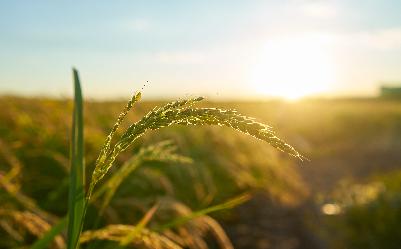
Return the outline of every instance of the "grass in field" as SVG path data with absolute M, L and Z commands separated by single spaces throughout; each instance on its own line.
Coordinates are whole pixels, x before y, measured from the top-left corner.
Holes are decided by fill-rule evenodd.
M 31 210 L 22 212 L 11 209 L 4 209 L 0 214 L 11 217 L 17 223 L 27 219 L 27 230 L 40 239 L 33 244 L 33 248 L 47 248 L 52 242 L 55 247 L 62 248 L 64 241 L 59 235 L 67 224 L 66 246 L 70 249 L 75 249 L 82 243 L 96 239 L 118 241 L 122 247 L 133 243 L 142 247 L 151 248 L 207 248 L 207 243 L 203 238 L 208 231 L 212 233 L 222 248 L 232 248 L 230 241 L 218 223 L 206 214 L 232 207 L 246 201 L 250 196 L 243 195 L 220 204 L 210 206 L 194 211 L 173 198 L 160 198 L 153 207 L 145 211 L 143 218 L 135 225 L 109 225 L 102 228 L 97 228 L 99 219 L 92 225 L 93 229 L 89 229 L 85 223 L 86 215 L 91 215 L 91 209 L 95 208 L 101 198 L 97 216 L 101 217 L 122 182 L 145 161 L 156 161 L 181 164 L 191 162 L 191 159 L 175 154 L 171 143 L 162 142 L 149 147 L 145 147 L 123 165 L 100 187 L 96 188 L 111 169 L 120 153 L 126 150 L 145 133 L 152 130 L 158 130 L 172 125 L 195 126 L 213 125 L 229 127 L 266 142 L 276 148 L 302 160 L 303 158 L 294 148 L 277 137 L 270 126 L 256 121 L 233 110 L 228 110 L 213 108 L 198 108 L 192 107 L 204 98 L 185 99 L 171 102 L 161 107 L 155 107 L 138 121 L 127 127 L 123 133 L 116 138 L 118 129 L 134 104 L 139 101 L 141 96 L 139 92 L 134 95 L 118 118 L 107 138 L 96 160 L 94 169 L 90 174 L 88 187 L 86 185 L 84 147 L 83 102 L 78 73 L 75 69 L 73 73 L 75 94 L 73 109 L 70 155 L 70 167 L 62 169 L 69 171 L 69 177 L 58 186 L 69 186 L 68 211 L 68 216 L 64 218 L 47 219 L 41 209 L 33 204 Z M 20 171 L 21 167 L 14 163 L 7 176 L 1 179 L 5 187 Z M 16 196 L 20 196 L 20 190 L 9 190 L 7 194 L 21 202 Z M 169 216 L 160 216 L 158 221 L 151 229 L 148 225 L 157 215 L 165 213 Z M 29 125 L 29 118 L 22 116 L 21 122 Z M 10 235 L 18 233 L 3 226 Z M 52 154 L 55 159 L 65 159 Z M 86 231 L 81 238 L 82 229 Z M 21 206 L 27 205 L 25 200 Z M 9 185 L 10 189 L 16 186 Z M 51 224 L 55 225 L 50 229 Z
M 171 102 L 161 107 L 157 107 L 148 113 L 141 119 L 127 128 L 114 145 L 111 144 L 114 136 L 119 127 L 134 104 L 140 100 L 141 95 L 140 91 L 134 95 L 118 118 L 110 133 L 107 137 L 98 157 L 91 179 L 86 197 L 86 201 L 83 205 L 83 196 L 79 189 L 84 188 L 81 184 L 83 172 L 84 172 L 82 160 L 83 160 L 83 145 L 81 139 L 83 127 L 82 120 L 82 98 L 80 92 L 80 88 L 76 86 L 75 106 L 74 113 L 77 117 L 78 122 L 73 119 L 73 132 L 73 137 L 75 130 L 74 125 L 79 126 L 76 141 L 72 138 L 72 152 L 75 146 L 79 147 L 77 155 L 79 159 L 72 167 L 79 167 L 77 178 L 71 173 L 70 186 L 75 185 L 75 181 L 79 181 L 77 191 L 70 187 L 70 192 L 76 198 L 74 204 L 70 203 L 69 210 L 74 209 L 79 210 L 78 215 L 80 220 L 71 225 L 71 218 L 75 219 L 70 210 L 69 227 L 68 248 L 77 248 L 79 237 L 85 217 L 87 206 L 90 201 L 96 185 L 109 171 L 118 155 L 125 150 L 140 137 L 149 130 L 155 130 L 177 124 L 190 126 L 199 125 L 212 125 L 227 126 L 259 139 L 266 141 L 276 148 L 296 157 L 302 160 L 303 157 L 291 146 L 284 142 L 275 135 L 270 126 L 257 122 L 253 119 L 234 112 L 236 111 L 211 108 L 194 108 L 191 106 L 202 100 L 202 98 L 196 98 Z M 127 240 L 128 233 L 121 241 L 121 245 L 126 245 L 131 241 L 138 240 L 143 242 L 147 241 L 146 237 L 155 233 L 141 236 L 142 227 L 140 227 L 134 236 Z M 76 70 L 74 72 L 75 86 L 79 85 L 79 81 Z M 128 174 L 114 178 L 121 182 Z M 146 245 L 142 245 L 151 248 L 156 245 Z M 74 152 L 71 157 L 74 159 Z
M 182 247 L 195 247 L 194 241 L 200 244 L 205 243 L 205 236 L 220 234 L 218 226 L 205 224 L 203 211 L 221 204 L 243 192 L 263 189 L 271 196 L 287 203 L 293 203 L 305 197 L 306 189 L 305 179 L 310 191 L 324 193 L 335 187 L 338 180 L 344 178 L 359 179 L 369 175 L 397 168 L 400 164 L 401 136 L 401 101 L 367 99 L 363 100 L 310 100 L 297 103 L 269 102 L 254 102 L 216 103 L 200 102 L 196 105 L 206 109 L 217 105 L 225 109 L 236 108 L 239 112 L 258 117 L 263 122 L 269 121 L 288 139 L 314 160 L 295 169 L 285 155 L 269 148 L 263 142 L 237 132 L 228 127 L 187 127 L 176 124 L 167 129 L 148 130 L 114 160 L 114 165 L 96 187 L 90 203 L 83 228 L 84 232 L 99 234 L 111 224 L 128 224 L 128 229 L 138 226 L 163 235 L 178 243 Z M 2 211 L 0 221 L 0 247 L 11 248 L 32 245 L 51 226 L 54 233 L 46 237 L 51 239 L 58 235 L 52 244 L 52 248 L 65 248 L 58 241 L 65 241 L 66 213 L 66 197 L 68 193 L 70 169 L 69 162 L 69 150 L 71 119 L 74 104 L 70 100 L 34 99 L 14 97 L 0 97 L 0 201 Z M 89 101 L 84 104 L 85 162 L 85 182 L 89 183 L 100 149 L 115 120 L 115 116 L 125 104 L 121 102 L 99 102 Z M 155 105 L 163 106 L 163 102 L 137 102 L 115 134 L 110 147 L 114 145 L 134 121 L 141 120 Z M 113 242 L 92 240 L 85 237 L 83 247 L 96 248 L 109 248 L 114 246 Z M 146 153 L 157 150 L 168 156 L 190 158 L 193 162 L 169 159 Z M 163 224 L 173 224 L 185 217 L 192 218 L 184 224 L 163 231 L 159 230 Z M 389 217 L 397 212 L 381 208 L 387 206 L 386 201 L 378 205 L 377 214 L 387 213 Z M 226 217 L 226 213 L 221 211 L 213 217 Z M 377 224 L 395 218 L 374 220 Z M 187 234 L 191 232 L 196 235 L 191 241 Z M 148 213 L 156 204 L 157 208 L 152 215 Z M 365 227 L 366 218 L 357 221 Z M 350 212 L 350 220 L 355 219 L 354 213 Z M 115 179 L 119 175 L 124 175 L 124 179 Z M 38 224 L 37 233 L 31 233 Z M 23 218 L 31 222 L 22 224 Z M 192 217 L 200 212 L 203 216 Z M 174 144 L 169 143 L 164 140 L 173 140 Z M 31 224 L 31 230 L 24 225 Z

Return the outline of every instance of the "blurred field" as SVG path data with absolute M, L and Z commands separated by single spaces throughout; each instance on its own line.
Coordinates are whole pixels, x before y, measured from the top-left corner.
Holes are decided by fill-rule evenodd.
M 272 125 L 280 136 L 309 158 L 310 162 L 301 162 L 272 148 L 266 144 L 226 128 L 216 127 L 172 127 L 156 132 L 150 132 L 122 156 L 118 158 L 120 164 L 142 146 L 169 139 L 177 145 L 179 153 L 194 160 L 193 165 L 171 165 L 153 162 L 139 169 L 121 186 L 106 213 L 106 220 L 115 222 L 132 223 L 138 220 L 138 214 L 130 210 L 130 205 L 138 199 L 147 200 L 168 196 L 178 200 L 195 210 L 218 203 L 245 191 L 254 193 L 254 199 L 230 212 L 220 212 L 213 214 L 223 225 L 236 248 L 375 248 L 365 244 L 357 243 L 351 235 L 359 227 L 347 223 L 348 209 L 343 209 L 344 214 L 335 214 L 345 219 L 334 219 L 321 213 L 321 206 L 326 203 L 341 202 L 346 196 L 338 193 L 341 186 L 353 186 L 359 183 L 383 182 L 382 186 L 387 186 L 385 182 L 394 182 L 395 187 L 385 188 L 362 205 L 376 201 L 380 193 L 388 191 L 398 192 L 401 177 L 393 172 L 401 172 L 401 101 L 380 99 L 338 99 L 334 100 L 306 100 L 299 102 L 218 102 L 201 104 L 206 106 L 232 108 Z M 34 99 L 11 97 L 0 97 L 0 137 L 1 141 L 0 168 L 1 176 L 13 169 L 20 167 L 21 171 L 16 170 L 18 176 L 15 184 L 20 192 L 34 200 L 40 209 L 58 217 L 65 216 L 67 188 L 65 181 L 68 174 L 69 137 L 72 107 L 72 102 L 68 100 Z M 85 143 L 87 168 L 91 171 L 105 137 L 125 103 L 121 102 L 88 102 L 85 106 Z M 0 232 L 0 247 L 27 245 L 34 240 L 34 236 L 11 240 L 3 223 Z M 125 125 L 137 119 L 160 102 L 143 102 L 134 107 Z M 1 207 L 22 208 L 19 204 L 2 190 L 0 194 Z M 396 248 L 398 234 L 394 234 L 386 248 Z M 401 206 L 397 201 L 389 210 L 398 210 Z M 344 235 L 334 232 L 347 230 L 353 231 Z M 389 202 L 400 195 L 389 194 Z M 351 247 L 345 243 L 337 243 L 346 240 L 351 240 Z M 368 216 L 361 218 L 361 223 L 368 220 Z M 363 204 L 348 203 L 346 207 Z M 399 217 L 399 213 L 385 212 Z M 401 224 L 399 219 L 393 227 Z M 388 180 L 393 176 L 399 180 Z M 386 227 L 385 223 L 379 225 Z

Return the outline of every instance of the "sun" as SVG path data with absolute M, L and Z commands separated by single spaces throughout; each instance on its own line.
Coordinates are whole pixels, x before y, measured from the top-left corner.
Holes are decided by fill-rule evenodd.
M 306 96 L 320 94 L 330 90 L 331 85 L 335 82 L 335 69 L 333 61 L 333 57 L 330 48 L 330 43 L 326 36 L 319 35 L 305 35 L 303 36 L 291 37 L 269 40 L 260 52 L 251 73 L 251 84 L 254 90 L 260 96 L 266 96 L 279 97 L 291 100 L 298 99 Z

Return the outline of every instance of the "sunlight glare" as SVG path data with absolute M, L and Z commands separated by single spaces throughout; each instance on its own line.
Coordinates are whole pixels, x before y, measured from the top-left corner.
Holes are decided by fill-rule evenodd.
M 305 36 L 291 37 L 269 40 L 265 45 L 258 57 L 256 65 L 253 68 L 251 76 L 251 83 L 253 88 L 259 95 L 279 97 L 291 100 L 328 91 L 335 80 L 333 57 L 330 48 L 330 40 L 328 36 L 320 35 L 307 35 Z

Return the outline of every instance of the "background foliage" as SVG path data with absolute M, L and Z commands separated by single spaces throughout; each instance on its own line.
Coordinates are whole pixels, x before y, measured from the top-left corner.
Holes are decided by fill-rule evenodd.
M 285 245 L 289 248 L 301 248 L 304 243 L 320 248 L 344 242 L 344 248 L 372 248 L 379 243 L 386 246 L 380 248 L 394 248 L 399 224 L 399 199 L 398 174 L 391 174 L 385 177 L 375 177 L 387 172 L 393 172 L 401 167 L 401 102 L 375 99 L 343 100 L 310 100 L 297 103 L 272 102 L 235 102 L 205 103 L 201 105 L 236 109 L 249 116 L 261 117 L 257 120 L 270 123 L 278 130 L 279 134 L 313 160 L 301 164 L 261 142 L 224 127 L 174 127 L 147 134 L 117 159 L 117 164 L 121 165 L 140 150 L 140 146 L 146 146 L 169 139 L 177 147 L 175 152 L 194 161 L 190 164 L 155 161 L 145 162 L 146 167 L 139 167 L 117 190 L 100 224 L 113 223 L 136 224 L 157 199 L 167 196 L 178 201 L 194 211 L 220 203 L 245 191 L 256 192 L 262 191 L 268 205 L 258 197 L 247 204 L 230 212 L 219 212 L 211 215 L 222 223 L 235 246 L 241 248 L 240 240 L 255 233 L 252 229 L 265 231 L 267 242 L 260 237 L 252 238 L 255 248 L 274 248 L 278 245 Z M 1 208 L 22 211 L 26 206 L 43 210 L 50 220 L 66 215 L 66 207 L 69 143 L 72 103 L 68 100 L 36 99 L 10 97 L 0 97 L 1 179 L 13 171 L 12 190 L 3 184 L 0 193 Z M 91 102 L 85 103 L 85 143 L 87 171 L 92 172 L 98 152 L 125 102 Z M 335 216 L 328 216 L 321 213 L 321 206 L 327 203 L 335 202 L 342 205 L 348 198 L 339 192 L 344 181 L 350 186 L 357 184 L 367 185 L 379 183 L 383 191 L 369 202 L 344 206 L 341 213 Z M 12 247 L 32 244 L 38 236 L 20 227 L 12 237 L 5 223 L 15 224 L 20 219 L 28 220 L 28 214 L 19 213 L 16 220 L 1 218 L 1 247 Z M 144 102 L 135 107 L 135 111 L 129 113 L 127 119 L 132 121 L 137 119 L 159 102 Z M 260 214 L 270 218 L 266 225 L 262 218 L 249 217 L 254 221 L 244 220 L 252 213 L 259 213 L 260 205 L 271 212 Z M 88 226 L 92 227 L 96 221 L 96 216 L 88 212 Z M 165 217 L 155 215 L 155 221 L 165 221 Z M 23 193 L 23 197 L 8 193 Z M 128 122 L 121 125 L 127 128 Z

